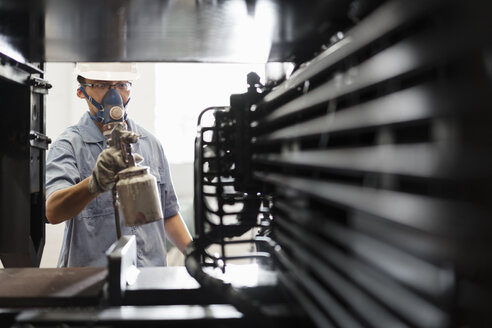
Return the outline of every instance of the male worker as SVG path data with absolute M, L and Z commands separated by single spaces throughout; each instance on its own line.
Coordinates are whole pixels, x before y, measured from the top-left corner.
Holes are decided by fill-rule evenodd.
M 58 267 L 106 266 L 105 252 L 117 239 L 112 193 L 115 175 L 125 167 L 121 152 L 112 147 L 107 148 L 107 138 L 102 134 L 113 126 L 107 110 L 103 110 L 106 102 L 119 101 L 124 112 L 117 113 L 126 124 L 128 129 L 139 135 L 138 142 L 132 145 L 133 151 L 143 157 L 142 166 L 149 166 L 157 181 L 164 219 L 150 223 L 131 227 L 122 226 L 122 235 L 135 235 L 137 243 L 137 266 L 167 266 L 166 253 L 166 236 L 182 253 L 190 241 L 191 237 L 180 215 L 176 196 L 171 180 L 168 164 L 161 145 L 155 137 L 126 116 L 125 108 L 130 99 L 132 83 L 138 76 L 135 63 L 78 63 L 75 70 L 80 85 L 76 93 L 79 98 L 85 99 L 88 105 L 88 110 L 76 125 L 67 128 L 51 146 L 48 154 L 46 168 L 46 217 L 51 224 L 66 222 L 62 247 Z

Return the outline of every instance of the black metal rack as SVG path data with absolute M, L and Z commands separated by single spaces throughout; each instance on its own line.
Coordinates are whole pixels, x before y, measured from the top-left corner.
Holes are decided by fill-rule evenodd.
M 345 35 L 339 43 L 334 45 L 257 104 L 252 135 L 253 176 L 260 184 L 272 187 L 272 237 L 282 249 L 274 253 L 285 273 L 283 280 L 302 301 L 304 307 L 318 325 L 388 327 L 443 327 L 482 324 L 490 304 L 491 243 L 490 194 L 484 193 L 490 183 L 490 111 L 485 104 L 489 103 L 490 80 L 481 57 L 486 47 L 481 33 L 471 34 L 474 23 L 481 25 L 485 22 L 472 6 L 435 2 L 425 3 L 392 2 L 383 6 Z M 473 16 L 476 22 L 465 21 Z
M 45 242 L 45 229 L 44 225 L 45 211 L 45 188 L 45 152 L 51 140 L 45 134 L 45 101 L 44 97 L 51 85 L 43 79 L 42 65 L 38 67 L 28 63 L 18 61 L 0 52 L 0 86 L 2 97 L 2 109 L 0 113 L 0 136 L 4 143 L 0 155 L 0 258 L 5 267 L 34 267 L 39 266 Z
M 201 265 L 218 267 L 225 272 L 226 262 L 242 260 L 269 259 L 269 253 L 256 251 L 256 244 L 265 242 L 256 237 L 258 229 L 265 229 L 269 227 L 270 222 L 268 206 L 263 206 L 268 199 L 258 193 L 250 193 L 237 190 L 236 171 L 236 157 L 241 150 L 234 148 L 235 144 L 234 133 L 236 126 L 236 121 L 230 107 L 212 107 L 204 110 L 200 115 L 198 121 L 198 133 L 195 143 L 195 228 L 198 239 L 197 244 L 201 249 Z M 229 254 L 234 245 L 246 245 L 247 252 L 242 251 Z M 209 253 L 211 245 L 216 245 L 214 254 Z
M 490 25 L 476 6 L 449 2 L 415 2 L 393 1 L 383 5 L 281 84 L 270 90 L 231 97 L 231 107 L 216 112 L 215 124 L 201 132 L 212 131 L 213 139 L 197 142 L 198 178 L 196 216 L 198 224 L 212 225 L 207 216 L 213 212 L 204 205 L 202 192 L 207 174 L 213 175 L 214 192 L 205 195 L 215 198 L 220 206 L 227 204 L 226 188 L 268 198 L 270 240 L 266 245 L 282 281 L 317 326 L 357 327 L 437 327 L 482 326 L 487 321 L 492 299 L 490 289 L 492 231 L 489 187 L 491 183 L 490 120 L 490 79 L 486 61 Z M 221 238 L 217 242 L 223 248 L 228 244 Z M 199 172 L 207 163 L 210 170 Z M 218 216 L 228 213 L 219 209 Z M 227 260 L 224 250 L 220 259 Z M 216 237 L 228 235 L 222 231 Z

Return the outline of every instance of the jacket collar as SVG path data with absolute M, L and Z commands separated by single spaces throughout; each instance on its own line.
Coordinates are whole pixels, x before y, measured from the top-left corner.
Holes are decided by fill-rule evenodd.
M 81 129 L 82 140 L 86 143 L 97 143 L 106 141 L 106 139 L 95 123 L 90 117 L 89 112 L 86 112 L 81 118 L 78 125 Z M 126 122 L 127 122 L 129 129 L 140 135 L 140 138 L 146 138 L 145 132 L 131 119 L 127 118 Z
M 131 119 L 127 117 L 126 121 L 128 125 L 128 129 L 131 131 L 133 131 L 140 136 L 139 139 L 148 137 L 147 136 L 145 131 Z

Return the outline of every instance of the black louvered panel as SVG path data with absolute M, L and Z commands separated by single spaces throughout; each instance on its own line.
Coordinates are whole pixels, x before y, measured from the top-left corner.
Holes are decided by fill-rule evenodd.
M 288 122 L 288 126 L 275 129 L 268 129 L 257 135 L 255 141 L 258 146 L 270 143 L 292 139 L 306 138 L 314 135 L 326 133 L 335 134 L 350 130 L 355 131 L 363 129 L 373 129 L 383 126 L 390 126 L 433 119 L 441 117 L 448 117 L 458 112 L 465 112 L 470 109 L 470 101 L 459 96 L 463 92 L 473 91 L 473 86 L 463 82 L 450 81 L 444 85 L 438 81 L 430 81 L 393 92 L 381 97 L 343 107 L 340 101 L 330 102 L 331 98 L 325 98 L 320 109 L 305 120 L 296 120 Z M 307 114 L 304 109 L 303 114 Z
M 441 40 L 433 45 L 432 40 L 439 40 L 440 34 L 435 33 L 431 34 L 427 31 L 422 31 L 419 35 L 403 40 L 391 47 L 384 50 L 356 66 L 350 67 L 342 73 L 337 73 L 325 83 L 309 91 L 297 98 L 279 107 L 262 119 L 262 123 L 267 123 L 284 118 L 301 110 L 319 105 L 329 100 L 345 96 L 356 91 L 360 93 L 367 92 L 371 89 L 389 87 L 381 84 L 395 83 L 394 78 L 402 79 L 401 83 L 408 79 L 413 78 L 415 74 L 422 73 L 418 70 L 424 70 L 441 58 L 441 53 L 434 50 L 439 49 L 446 52 L 451 42 L 447 40 Z
M 291 222 L 286 224 L 293 231 L 298 228 L 294 225 L 302 225 L 320 237 L 315 238 L 326 240 L 359 258 L 381 271 L 391 276 L 403 284 L 432 299 L 443 300 L 448 297 L 454 285 L 454 277 L 450 269 L 444 269 L 434 264 L 427 262 L 412 254 L 376 238 L 347 227 L 347 225 L 327 218 L 323 213 L 314 211 L 310 212 L 279 200 L 278 208 L 284 215 L 290 217 Z
M 388 2 L 381 10 L 377 10 L 349 31 L 341 42 L 331 47 L 295 72 L 287 81 L 264 97 L 263 101 L 258 104 L 259 108 L 266 107 L 280 103 L 284 103 L 287 99 L 296 97 L 297 87 L 302 87 L 305 81 L 316 79 L 320 72 L 329 73 L 343 65 L 347 58 L 355 58 L 376 51 L 401 38 L 401 34 L 410 29 L 414 28 L 420 29 L 419 24 L 424 14 L 431 15 L 438 10 L 439 1 L 432 0 L 424 3 L 415 0 L 411 3 L 401 1 Z
M 254 118 L 251 125 L 253 178 L 264 190 L 272 195 L 272 237 L 278 244 L 276 251 L 279 264 L 284 268 L 283 281 L 290 290 L 304 300 L 306 310 L 319 326 L 350 327 L 442 327 L 485 326 L 491 304 L 492 248 L 492 203 L 491 116 L 490 105 L 492 97 L 487 39 L 491 26 L 481 13 L 480 6 L 455 2 L 393 1 L 385 4 L 350 31 L 346 31 L 344 39 L 298 70 L 293 76 L 264 97 L 254 108 Z
M 318 289 L 324 290 L 335 296 L 353 317 L 360 318 L 361 322 L 370 324 L 375 327 L 418 326 L 446 327 L 450 320 L 447 314 L 438 306 L 399 283 L 364 262 L 364 258 L 361 259 L 355 256 L 348 256 L 349 250 L 340 248 L 330 244 L 315 231 L 309 231 L 304 228 L 300 229 L 295 223 L 288 222 L 281 215 L 277 215 L 277 228 L 275 236 L 284 247 L 286 252 L 291 253 L 292 258 L 319 283 Z M 420 275 L 419 279 L 439 280 L 439 270 L 431 271 Z
M 386 190 L 380 188 L 362 187 L 337 182 L 325 181 L 318 179 L 309 179 L 297 177 L 291 177 L 274 173 L 268 174 L 256 174 L 257 178 L 277 186 L 279 190 L 288 189 L 301 193 L 306 197 L 311 197 L 319 201 L 333 203 L 356 211 L 360 211 L 376 217 L 383 218 L 393 223 L 416 229 L 425 233 L 464 238 L 472 238 L 481 236 L 481 231 L 476 230 L 477 225 L 481 224 L 485 229 L 483 233 L 487 233 L 491 223 L 478 221 L 483 216 L 477 208 L 453 201 L 413 194 Z M 464 253 L 464 258 L 468 258 L 469 254 Z M 468 218 L 463 221 L 463 217 Z
M 441 146 L 427 143 L 414 144 L 397 146 L 393 145 L 383 145 L 327 150 L 312 150 L 283 152 L 279 154 L 262 154 L 256 156 L 256 162 L 265 164 L 299 166 L 306 167 L 310 169 L 319 170 L 323 169 L 376 172 L 391 174 L 411 175 L 421 177 L 449 177 L 451 173 L 449 163 L 453 163 L 459 159 L 454 156 L 452 147 Z

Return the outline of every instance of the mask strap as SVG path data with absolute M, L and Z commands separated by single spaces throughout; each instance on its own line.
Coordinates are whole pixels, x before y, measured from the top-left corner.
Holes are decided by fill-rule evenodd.
M 81 86 L 80 85 L 79 89 L 90 102 L 97 108 L 98 108 L 97 117 L 91 114 L 89 110 L 89 113 L 90 117 L 95 121 L 101 123 L 104 121 L 103 115 L 103 111 L 104 109 L 102 105 L 97 102 L 91 97 L 86 93 L 85 89 Z
M 130 96 L 126 102 L 125 104 L 124 102 L 124 115 L 123 120 L 127 121 L 126 120 L 127 118 L 127 113 L 126 109 L 127 105 L 129 102 L 131 98 Z
M 88 111 L 88 113 L 92 120 L 96 121 L 97 122 L 102 123 L 102 122 L 101 118 L 103 117 L 99 117 L 99 118 L 93 115 L 92 115 L 90 111 Z
M 86 98 L 99 110 L 103 110 L 103 106 L 97 102 L 91 97 L 86 93 L 85 89 L 81 86 L 79 88 Z
M 126 107 L 129 102 L 131 98 L 130 96 L 127 101 L 126 102 L 125 104 L 124 102 L 124 106 L 126 110 Z

